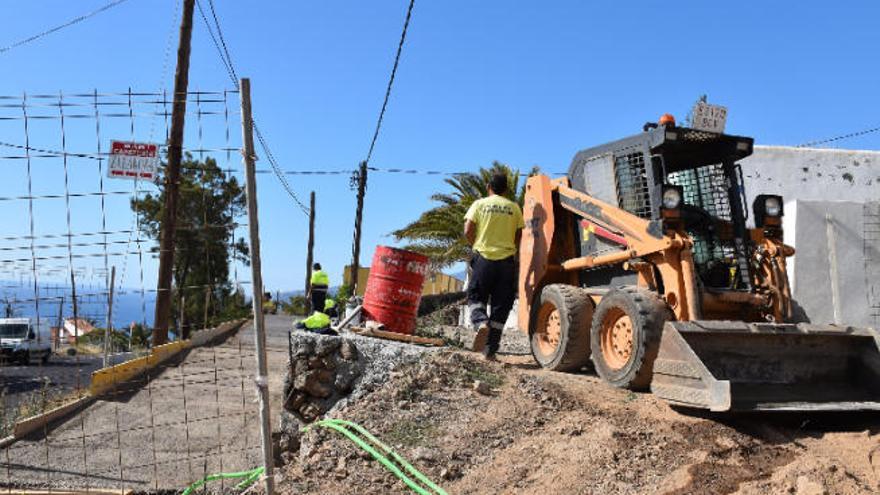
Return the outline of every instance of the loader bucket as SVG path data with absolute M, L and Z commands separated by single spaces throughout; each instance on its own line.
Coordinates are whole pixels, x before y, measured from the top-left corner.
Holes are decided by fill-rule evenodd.
M 874 329 L 829 325 L 749 323 L 729 321 L 666 322 L 654 368 L 651 390 L 654 394 L 675 405 L 719 411 L 819 411 L 880 410 L 880 337 Z

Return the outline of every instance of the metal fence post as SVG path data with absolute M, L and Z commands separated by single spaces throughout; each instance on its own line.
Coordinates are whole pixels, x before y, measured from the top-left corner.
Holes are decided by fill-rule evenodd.
M 268 385 L 268 375 L 266 351 L 266 340 L 263 310 L 260 247 L 258 217 L 256 194 L 255 159 L 253 136 L 253 121 L 251 112 L 250 83 L 249 78 L 241 78 L 240 89 L 245 172 L 250 246 L 252 281 L 252 293 L 257 370 L 256 383 L 258 388 L 260 405 L 261 437 L 265 475 L 265 490 L 267 495 L 272 495 L 274 488 L 274 463 L 272 447 Z

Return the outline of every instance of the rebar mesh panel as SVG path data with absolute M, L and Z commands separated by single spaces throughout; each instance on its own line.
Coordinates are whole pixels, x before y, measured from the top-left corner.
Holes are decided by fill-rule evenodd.
M 644 155 L 641 151 L 615 156 L 615 173 L 617 188 L 618 203 L 621 208 L 644 219 L 652 219 L 652 214 L 649 189 L 649 182 L 646 173 Z
M 667 179 L 668 183 L 683 187 L 683 204 L 699 207 L 715 218 L 724 221 L 731 221 L 732 217 L 728 193 L 729 182 L 725 175 L 721 164 L 713 164 L 686 170 L 669 173 Z M 695 263 L 702 269 L 712 260 L 731 262 L 735 259 L 735 246 L 733 241 L 721 241 L 716 233 L 687 229 L 694 242 L 693 252 Z

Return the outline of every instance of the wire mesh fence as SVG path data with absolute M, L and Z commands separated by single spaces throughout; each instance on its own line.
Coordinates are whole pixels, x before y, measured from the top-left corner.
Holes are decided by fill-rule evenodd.
M 166 143 L 174 95 L 163 92 L 128 91 L 0 95 L 0 199 L 5 219 L 0 225 L 0 409 L 0 440 L 18 431 L 16 422 L 88 396 L 93 372 L 150 353 L 150 331 L 156 297 L 157 249 L 162 205 L 161 168 L 155 177 L 115 175 L 116 143 Z M 187 350 L 136 377 L 81 403 L 82 411 L 45 425 L 13 443 L 0 442 L 0 485 L 8 494 L 26 488 L 57 490 L 130 489 L 170 489 L 184 486 L 218 470 L 259 466 L 259 434 L 252 385 L 254 352 L 246 337 L 235 335 L 223 342 Z M 245 237 L 244 186 L 235 173 L 240 167 L 240 114 L 237 90 L 187 92 L 187 123 L 181 184 L 181 210 L 177 230 L 172 340 L 179 340 L 200 329 L 245 316 L 249 310 L 245 300 L 247 245 Z M 158 162 L 164 159 L 166 145 L 156 144 Z

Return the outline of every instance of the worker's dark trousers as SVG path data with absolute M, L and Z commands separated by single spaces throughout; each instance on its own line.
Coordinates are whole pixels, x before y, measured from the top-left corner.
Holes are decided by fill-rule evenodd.
M 488 322 L 490 330 L 487 345 L 486 352 L 490 354 L 498 351 L 503 329 L 515 299 L 516 283 L 515 279 L 516 269 L 513 256 L 500 260 L 495 261 L 486 259 L 475 253 L 471 263 L 472 272 L 467 290 L 469 308 L 471 312 L 471 321 L 475 327 Z M 491 305 L 490 315 L 487 315 L 487 304 Z
M 311 290 L 311 305 L 312 311 L 323 311 L 327 294 L 327 287 L 319 287 L 313 286 Z

